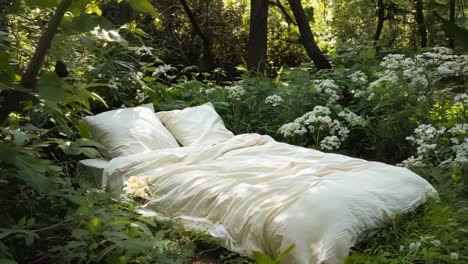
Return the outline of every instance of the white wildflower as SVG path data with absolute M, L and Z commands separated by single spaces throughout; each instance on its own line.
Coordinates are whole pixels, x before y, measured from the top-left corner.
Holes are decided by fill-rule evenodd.
M 339 98 L 340 100 L 339 91 L 339 86 L 335 84 L 335 81 L 330 79 L 326 79 L 324 80 L 316 80 L 314 81 L 315 85 L 314 91 L 318 93 L 324 94 L 326 95 L 328 100 L 327 105 L 329 105 L 335 103 Z
M 459 254 L 455 252 L 451 252 L 450 254 L 450 258 L 454 260 L 458 260 L 459 258 Z
M 228 98 L 235 101 L 240 101 L 242 96 L 245 94 L 245 89 L 238 85 L 235 85 L 231 86 L 226 86 L 225 89 L 228 93 L 227 98 Z
M 322 149 L 331 151 L 335 149 L 339 149 L 341 142 L 337 136 L 327 136 L 320 142 L 320 146 Z
M 271 95 L 267 97 L 266 96 L 265 103 L 266 104 L 271 104 L 272 106 L 276 106 L 280 105 L 283 100 L 281 96 L 277 95 Z
M 353 73 L 348 76 L 351 80 L 352 82 L 357 84 L 362 85 L 366 84 L 368 80 L 367 81 L 367 77 L 365 73 L 359 70 Z
M 421 242 L 417 241 L 418 242 L 413 242 L 409 244 L 409 247 L 408 247 L 410 251 L 414 251 L 418 250 L 421 246 Z
M 152 47 L 142 46 L 143 47 L 139 47 L 135 50 L 135 54 L 139 56 L 150 55 L 152 55 L 152 52 L 153 48 Z

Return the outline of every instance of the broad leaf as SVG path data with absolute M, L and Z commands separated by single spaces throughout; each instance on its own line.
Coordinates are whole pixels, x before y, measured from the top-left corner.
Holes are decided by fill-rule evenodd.
M 62 100 L 67 97 L 67 93 L 64 81 L 58 77 L 55 73 L 51 72 L 47 72 L 41 76 L 38 82 L 38 87 L 39 95 L 45 100 L 48 105 L 54 105 Z
M 140 12 L 151 14 L 152 16 L 156 16 L 157 14 L 156 10 L 149 0 L 129 0 L 128 2 L 132 8 Z

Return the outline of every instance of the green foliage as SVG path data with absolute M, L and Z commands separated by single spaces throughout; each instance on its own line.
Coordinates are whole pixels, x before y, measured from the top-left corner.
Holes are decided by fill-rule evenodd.
M 412 144 L 407 140 L 421 124 L 447 130 L 467 123 L 468 109 L 463 95 L 467 93 L 466 57 L 438 48 L 415 51 L 415 29 L 409 14 L 394 14 L 395 22 L 384 28 L 381 47 L 375 49 L 369 46 L 374 30 L 374 7 L 365 1 L 335 1 L 331 7 L 327 0 L 304 4 L 320 45 L 330 52 L 335 70 L 317 72 L 305 59 L 297 28 L 284 22 L 284 14 L 277 8 L 270 8 L 268 73 L 273 79 L 262 76 L 249 77 L 241 70 L 248 29 L 248 1 L 189 1 L 203 29 L 211 40 L 218 68 L 210 72 L 204 72 L 201 40 L 193 33 L 191 24 L 172 1 L 124 1 L 75 0 L 64 18 L 41 70 L 36 91 L 26 91 L 18 84 L 35 50 L 40 36 L 59 1 L 52 0 L 42 1 L 17 1 L 0 12 L 0 103 L 5 103 L 6 91 L 17 91 L 28 96 L 18 99 L 19 110 L 10 114 L 7 121 L 0 129 L 0 263 L 26 263 L 36 259 L 52 263 L 186 263 L 215 248 L 215 242 L 205 234 L 184 231 L 175 223 L 163 223 L 137 214 L 138 201 L 118 194 L 110 194 L 94 188 L 76 173 L 76 164 L 79 159 L 100 157 L 100 144 L 91 140 L 90 132 L 82 120 L 84 116 L 114 108 L 150 103 L 158 110 L 178 109 L 211 101 L 229 128 L 236 133 L 262 133 L 292 144 L 329 150 L 320 143 L 335 132 L 317 127 L 289 136 L 277 132 L 285 125 L 321 106 L 332 109 L 331 118 L 344 122 L 340 112 L 351 113 L 365 120 L 360 125 L 338 130 L 345 134 L 335 152 L 394 164 L 416 160 L 426 167 L 409 166 L 433 184 L 440 192 L 440 201 L 432 201 L 415 212 L 390 219 L 386 229 L 364 239 L 354 249 L 346 263 L 463 263 L 467 261 L 467 193 L 468 171 L 464 151 L 466 132 L 444 132 L 424 144 Z M 442 17 L 448 17 L 445 6 L 435 1 L 425 1 L 429 35 L 431 46 L 445 41 L 444 28 L 452 37 L 464 32 L 461 17 L 448 29 L 430 12 L 436 12 Z M 279 256 L 256 255 L 256 263 L 279 263 L 293 250 L 292 246 Z M 216 257 L 227 263 L 250 263 L 237 255 L 219 250 Z M 65 78 L 58 78 L 53 71 L 56 59 L 65 62 L 71 75 Z M 396 64 L 388 68 L 382 61 L 389 54 L 397 54 Z M 412 10 L 410 1 L 391 1 L 405 10 Z

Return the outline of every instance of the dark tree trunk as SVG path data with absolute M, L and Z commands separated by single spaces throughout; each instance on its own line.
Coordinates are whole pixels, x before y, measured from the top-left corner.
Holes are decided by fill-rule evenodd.
M 179 0 L 191 23 L 196 34 L 202 39 L 203 43 L 203 54 L 205 66 L 211 71 L 214 67 L 214 58 L 211 47 L 211 43 L 208 37 L 204 34 L 199 25 L 197 21 L 186 0 Z
M 316 43 L 311 30 L 308 19 L 304 11 L 302 4 L 300 0 L 288 0 L 290 6 L 295 18 L 298 25 L 301 37 L 301 41 L 308 55 L 318 70 L 325 69 L 330 69 L 331 67 L 329 62 L 322 53 Z
M 277 0 L 275 1 L 271 0 L 269 1 L 270 5 L 272 5 L 278 7 L 283 14 L 287 23 L 290 24 L 296 25 L 297 27 L 297 24 L 292 18 L 287 11 L 280 1 L 281 0 Z
M 385 8 L 383 0 L 378 0 L 377 3 L 377 13 L 378 19 L 376 31 L 374 37 L 374 47 L 377 46 L 379 40 L 382 33 L 383 28 L 385 20 Z
M 427 33 L 424 16 L 423 9 L 423 1 L 421 0 L 414 0 L 414 6 L 416 11 L 415 14 L 415 19 L 417 24 L 420 37 L 421 45 L 422 49 L 423 48 L 427 46 Z
M 455 18 L 456 4 L 456 0 L 450 0 L 449 3 L 449 19 L 450 23 L 455 23 Z M 453 49 L 455 48 L 455 39 L 451 37 L 452 38 L 449 38 L 448 46 Z
M 267 56 L 267 30 L 268 8 L 269 3 L 268 0 L 251 0 L 250 23 L 248 46 L 247 48 L 248 52 L 247 59 L 247 66 L 250 73 L 263 73 L 265 69 L 265 65 Z
M 30 61 L 26 70 L 23 75 L 20 83 L 22 87 L 31 90 L 35 90 L 37 78 L 43 61 L 61 22 L 64 15 L 68 8 L 72 4 L 72 0 L 62 0 L 48 24 L 38 43 L 34 54 Z M 0 107 L 0 124 L 4 123 L 10 113 L 18 110 L 20 101 L 28 96 L 25 92 L 19 92 L 15 90 L 7 90 L 2 92 L 3 101 Z

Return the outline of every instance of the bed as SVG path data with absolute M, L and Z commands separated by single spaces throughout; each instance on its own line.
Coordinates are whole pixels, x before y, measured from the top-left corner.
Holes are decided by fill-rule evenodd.
M 424 203 L 429 195 L 435 195 L 436 191 L 426 180 L 404 168 L 309 149 L 278 142 L 268 136 L 256 134 L 224 135 L 218 131 L 216 135 L 204 135 L 211 139 L 215 139 L 216 143 L 201 144 L 187 134 L 190 129 L 178 134 L 170 125 L 163 122 L 178 142 L 184 141 L 184 146 L 153 149 L 115 156 L 107 162 L 95 162 L 95 176 L 109 190 L 121 190 L 130 177 L 148 177 L 151 181 L 150 190 L 151 196 L 140 208 L 140 213 L 161 219 L 177 221 L 186 228 L 214 234 L 222 246 L 246 256 L 253 256 L 254 252 L 261 252 L 275 257 L 292 245 L 296 245 L 284 263 L 342 263 L 349 253 L 351 247 L 365 236 L 384 226 L 389 218 L 412 210 Z M 191 122 L 200 122 L 190 117 Z M 88 162 L 89 167 L 93 167 L 93 162 Z M 159 119 L 165 120 L 162 114 Z M 213 131 L 213 123 L 209 130 Z

